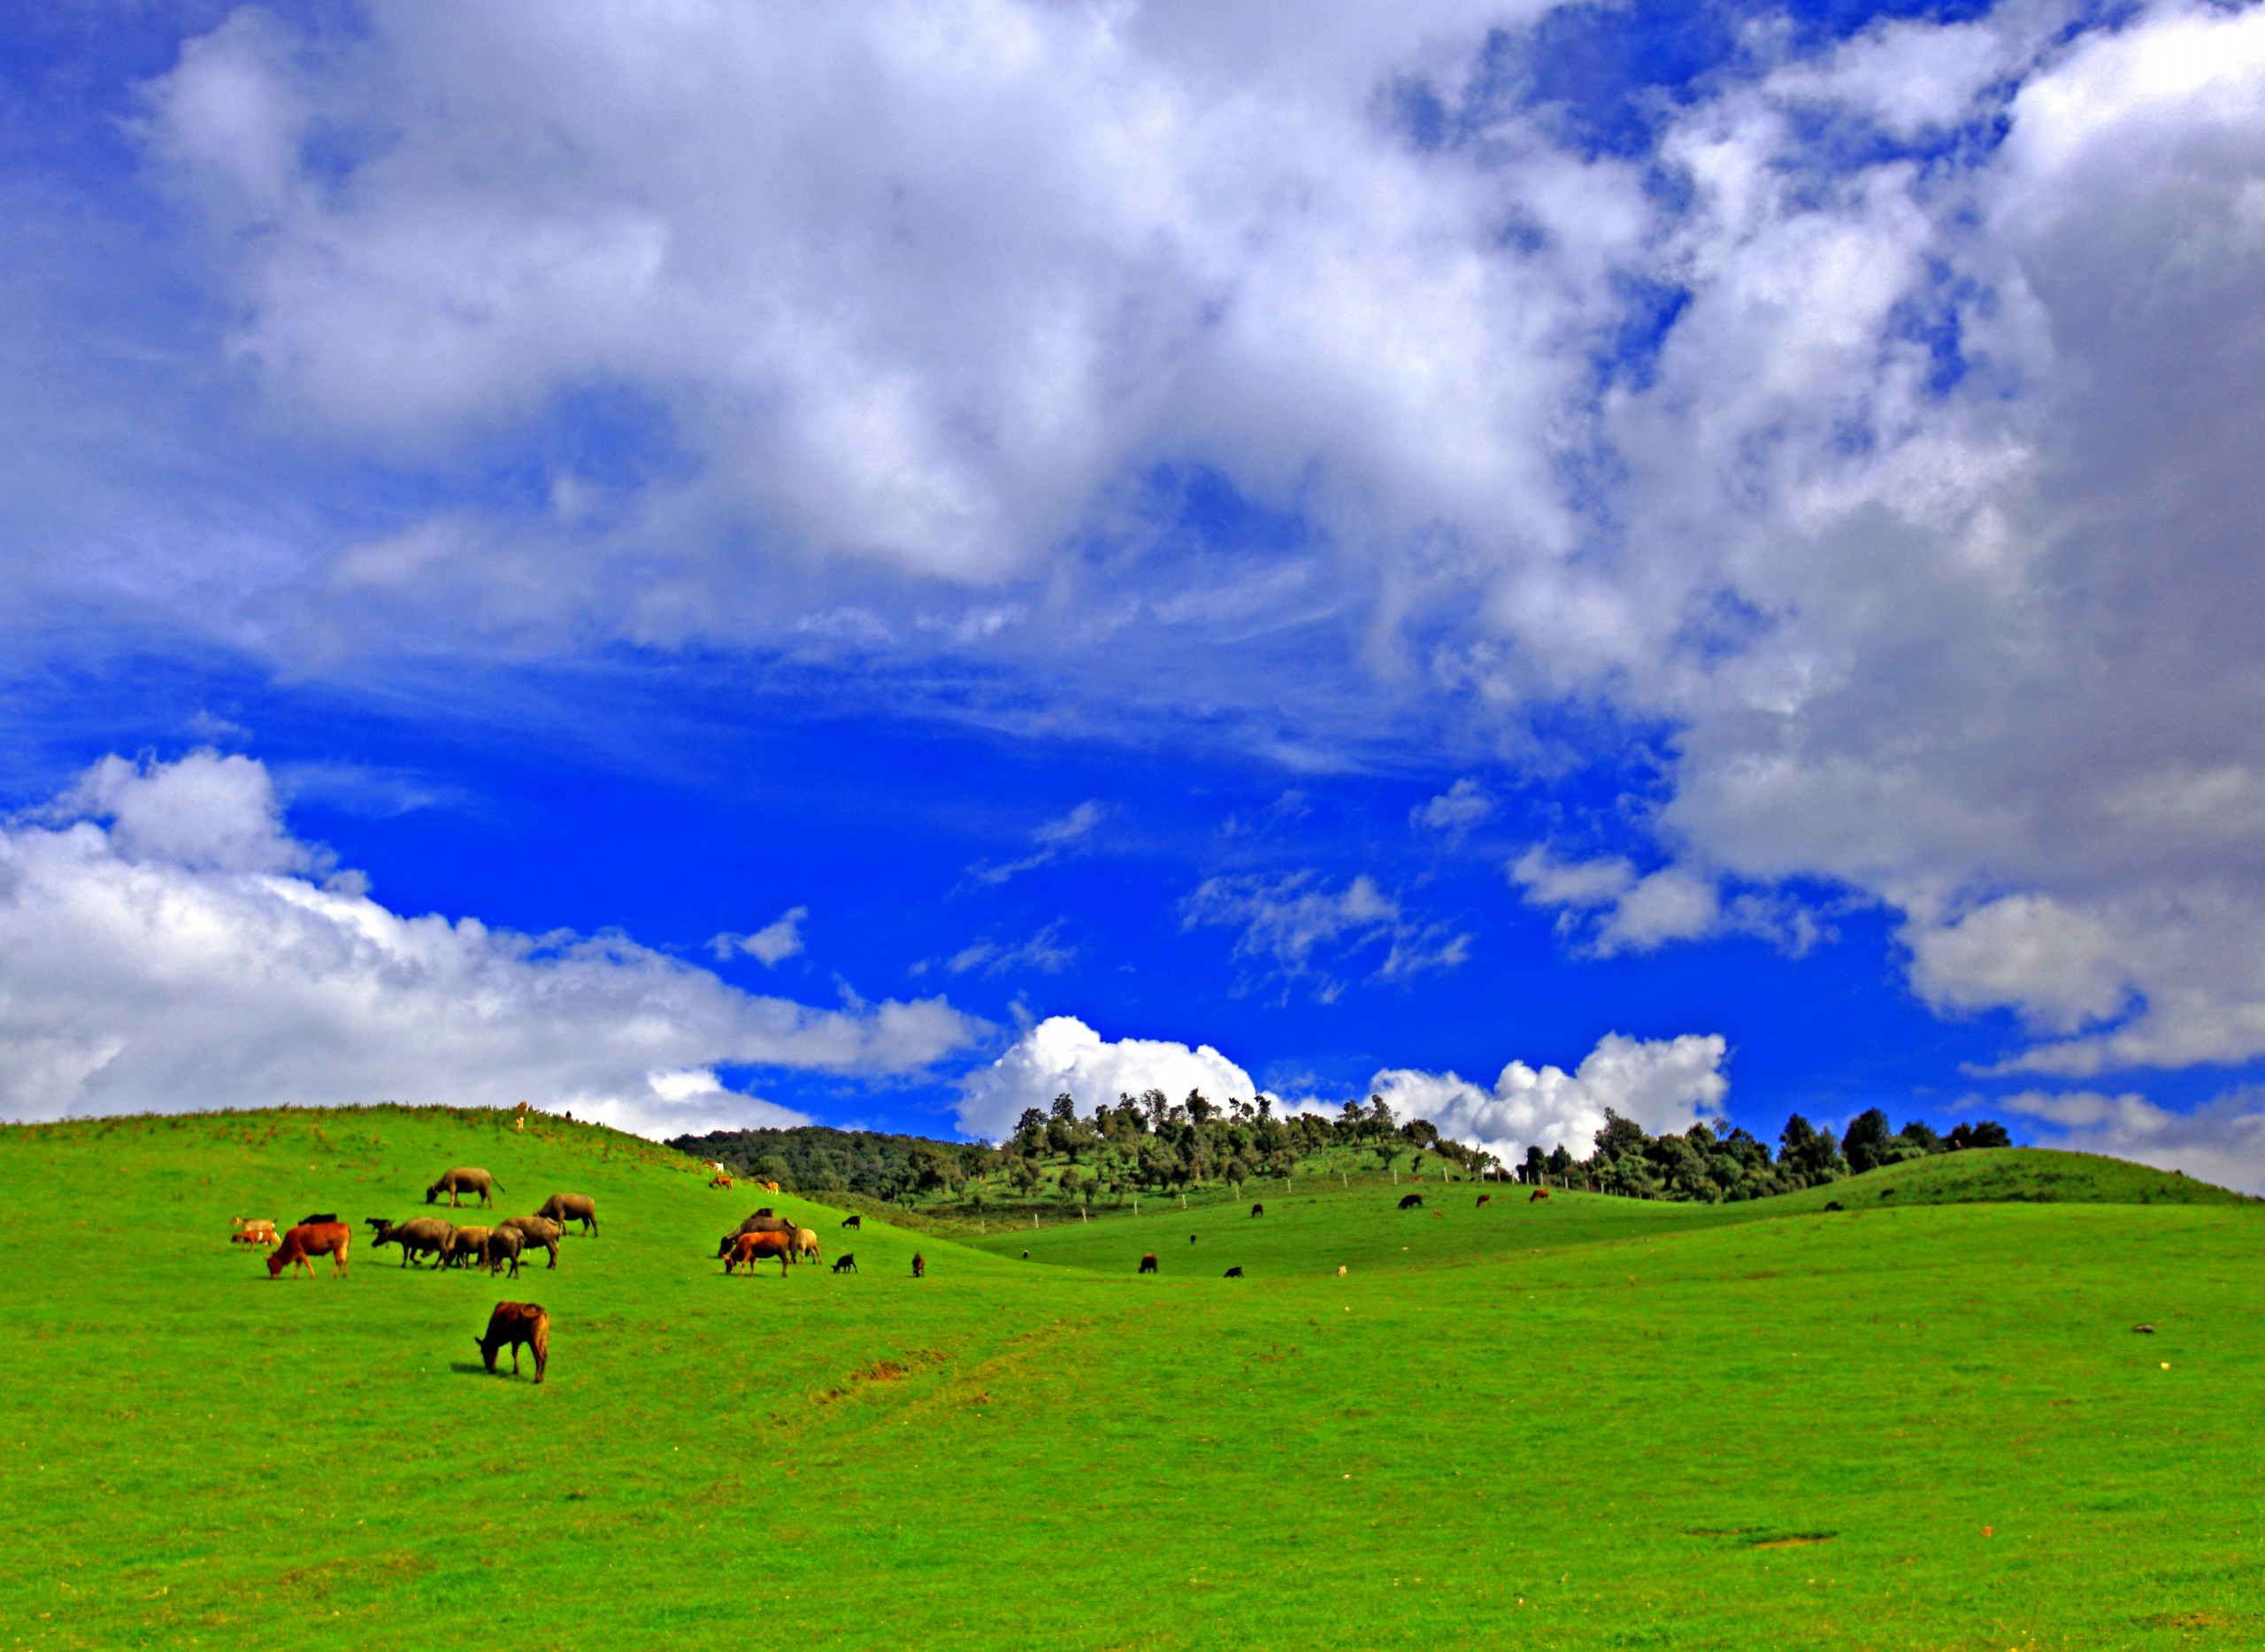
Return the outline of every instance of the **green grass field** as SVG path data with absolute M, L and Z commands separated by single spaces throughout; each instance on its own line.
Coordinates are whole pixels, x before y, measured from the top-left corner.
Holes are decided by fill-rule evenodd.
M 1938 1157 L 1782 1200 L 1708 1209 L 1558 1195 L 1546 1204 L 1423 1188 L 1438 1212 L 1397 1212 L 1391 1187 L 1268 1194 L 1262 1221 L 1223 1205 L 950 1241 L 868 1222 L 855 1236 L 810 1203 L 710 1190 L 680 1156 L 618 1134 L 542 1119 L 523 1137 L 488 1115 L 366 1109 L 0 1129 L 0 1645 L 14 1647 L 1073 1648 L 2128 1648 L 2265 1645 L 2265 1332 L 2255 1308 L 2265 1210 L 2197 1183 L 2108 1161 L 2025 1151 Z M 506 1215 L 563 1189 L 595 1195 L 604 1230 L 514 1281 L 399 1269 L 397 1252 L 357 1249 L 350 1278 L 269 1281 L 257 1253 L 227 1244 L 229 1217 L 411 1215 L 440 1169 L 466 1162 L 495 1172 Z M 715 1239 L 759 1202 L 804 1216 L 864 1272 L 722 1278 Z M 541 1301 L 556 1324 L 549 1382 L 488 1376 L 472 1341 L 503 1297 Z

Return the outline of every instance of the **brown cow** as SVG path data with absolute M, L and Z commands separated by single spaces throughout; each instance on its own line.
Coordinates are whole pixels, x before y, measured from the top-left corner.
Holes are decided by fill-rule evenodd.
M 758 1184 L 764 1191 L 776 1195 L 780 1192 L 780 1186 L 776 1180 L 764 1180 Z
M 558 1224 L 539 1217 L 514 1217 L 504 1220 L 499 1226 L 518 1231 L 521 1235 L 524 1249 L 547 1249 L 549 1254 L 549 1267 L 554 1270 L 557 1265 L 559 1243 L 564 1231 Z
M 463 1266 L 467 1260 L 476 1264 L 485 1261 L 487 1241 L 492 1229 L 480 1226 L 454 1227 L 443 1241 L 440 1255 L 442 1265 L 451 1267 Z
M 770 1233 L 754 1233 L 733 1236 L 726 1243 L 726 1249 L 720 1253 L 725 1263 L 725 1272 L 727 1276 L 739 1265 L 746 1265 L 751 1278 L 756 1263 L 764 1258 L 779 1259 L 783 1276 L 791 1261 L 792 1239 L 790 1235 Z
M 1137 1271 L 1140 1274 L 1157 1273 L 1159 1268 L 1158 1257 L 1156 1253 L 1147 1253 L 1140 1258 Z
M 797 1230 L 797 1225 L 793 1221 L 777 1217 L 766 1209 L 747 1217 L 735 1231 L 733 1234 L 761 1232 L 773 1232 L 792 1234 Z
M 549 1326 L 549 1315 L 539 1303 L 499 1302 L 492 1311 L 486 1335 L 473 1338 L 482 1353 L 487 1371 L 495 1372 L 497 1356 L 504 1346 L 510 1346 L 513 1355 L 513 1376 L 518 1375 L 519 1349 L 523 1345 L 531 1351 L 536 1369 L 534 1380 L 540 1385 L 546 1374 Z
M 1530 1195 L 1529 1203 L 1532 1203 L 1547 1201 L 1551 1197 L 1548 1187 L 1543 1186 L 1535 1188 Z
M 421 1218 L 396 1225 L 387 1218 L 365 1218 L 373 1230 L 371 1242 L 374 1247 L 397 1243 L 402 1249 L 402 1266 L 409 1265 L 413 1256 L 428 1253 L 445 1260 L 449 1236 L 457 1231 L 453 1225 L 439 1218 Z
M 582 1222 L 582 1232 L 586 1236 L 595 1233 L 597 1227 L 594 1200 L 588 1195 L 574 1194 L 553 1194 L 534 1213 L 547 1220 L 562 1224 L 577 1220 Z
M 480 1204 L 493 1208 L 493 1193 L 503 1190 L 487 1170 L 475 1167 L 452 1167 L 426 1189 L 427 1204 L 435 1203 L 440 1194 L 448 1193 L 452 1208 L 459 1204 L 458 1195 L 465 1192 L 477 1193 Z
M 237 1218 L 232 1219 L 231 1242 L 264 1245 L 273 1247 L 280 1242 L 273 1219 L 250 1219 Z
M 925 1278 L 925 1256 L 919 1252 L 916 1251 L 911 1260 L 911 1269 L 913 1277 L 917 1279 Z
M 499 1226 L 489 1230 L 481 1248 L 480 1257 L 493 1276 L 508 1262 L 511 1277 L 516 1278 L 518 1272 L 520 1255 L 525 1243 L 524 1235 L 518 1228 L 508 1226 Z
M 283 1237 L 280 1247 L 266 1258 L 272 1279 L 280 1277 L 288 1267 L 303 1267 L 312 1278 L 311 1256 L 329 1255 L 334 1259 L 334 1278 L 346 1273 L 352 1230 L 342 1223 L 294 1226 Z
M 1492 1197 L 1492 1194 L 1480 1194 L 1477 1199 L 1477 1207 L 1483 1207 L 1490 1203 Z

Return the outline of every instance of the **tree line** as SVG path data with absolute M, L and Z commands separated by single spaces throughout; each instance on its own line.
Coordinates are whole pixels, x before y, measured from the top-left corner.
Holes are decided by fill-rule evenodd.
M 1400 1120 L 1382 1096 L 1346 1103 L 1337 1113 L 1278 1113 L 1269 1095 L 1214 1103 L 1198 1089 L 1177 1103 L 1155 1088 L 1081 1114 L 1072 1095 L 1058 1095 L 1049 1109 L 1028 1108 L 1002 1145 L 810 1126 L 678 1136 L 670 1144 L 697 1158 L 720 1160 L 745 1175 L 807 1192 L 848 1191 L 881 1200 L 926 1197 L 982 1204 L 996 1197 L 1078 1203 L 1293 1175 L 1301 1161 L 1326 1154 L 1336 1168 L 1385 1170 L 1412 1152 L 1417 1173 L 1432 1159 L 1472 1176 L 1500 1177 L 1634 1197 L 1716 1203 L 1785 1193 L 1926 1154 L 2011 1145 L 2008 1132 L 1994 1121 L 1960 1125 L 1945 1136 L 1916 1120 L 1893 1132 L 1885 1113 L 1874 1108 L 1852 1120 L 1845 1141 L 1793 1114 L 1778 1137 L 1778 1150 L 1740 1127 L 1721 1132 L 1703 1122 L 1681 1133 L 1650 1136 L 1634 1121 L 1609 1110 L 1587 1156 L 1530 1147 L 1522 1164 L 1505 1168 L 1494 1154 L 1447 1138 L 1424 1118 Z

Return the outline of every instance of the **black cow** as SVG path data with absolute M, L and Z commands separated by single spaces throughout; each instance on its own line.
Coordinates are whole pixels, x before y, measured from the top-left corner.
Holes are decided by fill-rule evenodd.
M 1254 1203 L 1249 1213 L 1252 1218 L 1263 1218 L 1264 1214 L 1264 1208 L 1263 1203 Z
M 1403 1196 L 1399 1203 L 1398 1209 L 1404 1211 L 1411 1209 L 1423 1208 L 1424 1202 L 1421 1194 L 1411 1193 Z
M 843 1253 L 832 1266 L 832 1272 L 837 1275 L 845 1272 L 859 1272 L 854 1253 Z
M 302 1218 L 299 1226 L 332 1225 L 339 1223 L 341 1218 L 335 1213 L 316 1213 Z
M 1137 1271 L 1140 1274 L 1156 1273 L 1158 1270 L 1158 1258 L 1155 1253 L 1147 1253 L 1141 1258 Z
M 847 1229 L 862 1229 L 862 1217 L 858 1214 L 851 1214 L 841 1222 L 841 1226 Z
M 1225 1271 L 1224 1277 L 1229 1279 L 1240 1279 L 1244 1277 L 1243 1269 L 1238 1265 L 1231 1267 Z

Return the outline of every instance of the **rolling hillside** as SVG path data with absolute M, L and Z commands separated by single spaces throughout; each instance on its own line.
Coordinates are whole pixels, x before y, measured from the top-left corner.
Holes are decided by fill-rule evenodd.
M 1271 1198 L 1262 1219 L 1219 1209 L 946 1241 L 781 1198 L 864 1270 L 722 1279 L 715 1239 L 764 1196 L 710 1191 L 679 1155 L 613 1133 L 542 1118 L 523 1137 L 494 1115 L 372 1108 L 0 1129 L 0 1608 L 9 1646 L 904 1648 L 1100 1647 L 2161 1647 L 2259 1643 L 2254 1441 L 2265 1433 L 2265 1335 L 2253 1310 L 2259 1208 L 2183 1179 L 2073 1155 L 1976 1154 L 1917 1163 L 1788 1199 L 1724 1208 L 1454 1193 L 1405 1214 L 1377 1187 Z M 515 1281 L 400 1268 L 395 1252 L 357 1250 L 349 1278 L 269 1281 L 257 1256 L 226 1242 L 230 1216 L 410 1215 L 441 1168 L 467 1162 L 495 1172 L 508 1214 L 562 1189 L 595 1195 L 603 1230 Z M 471 1341 L 501 1297 L 541 1300 L 557 1322 L 548 1383 L 485 1374 Z

